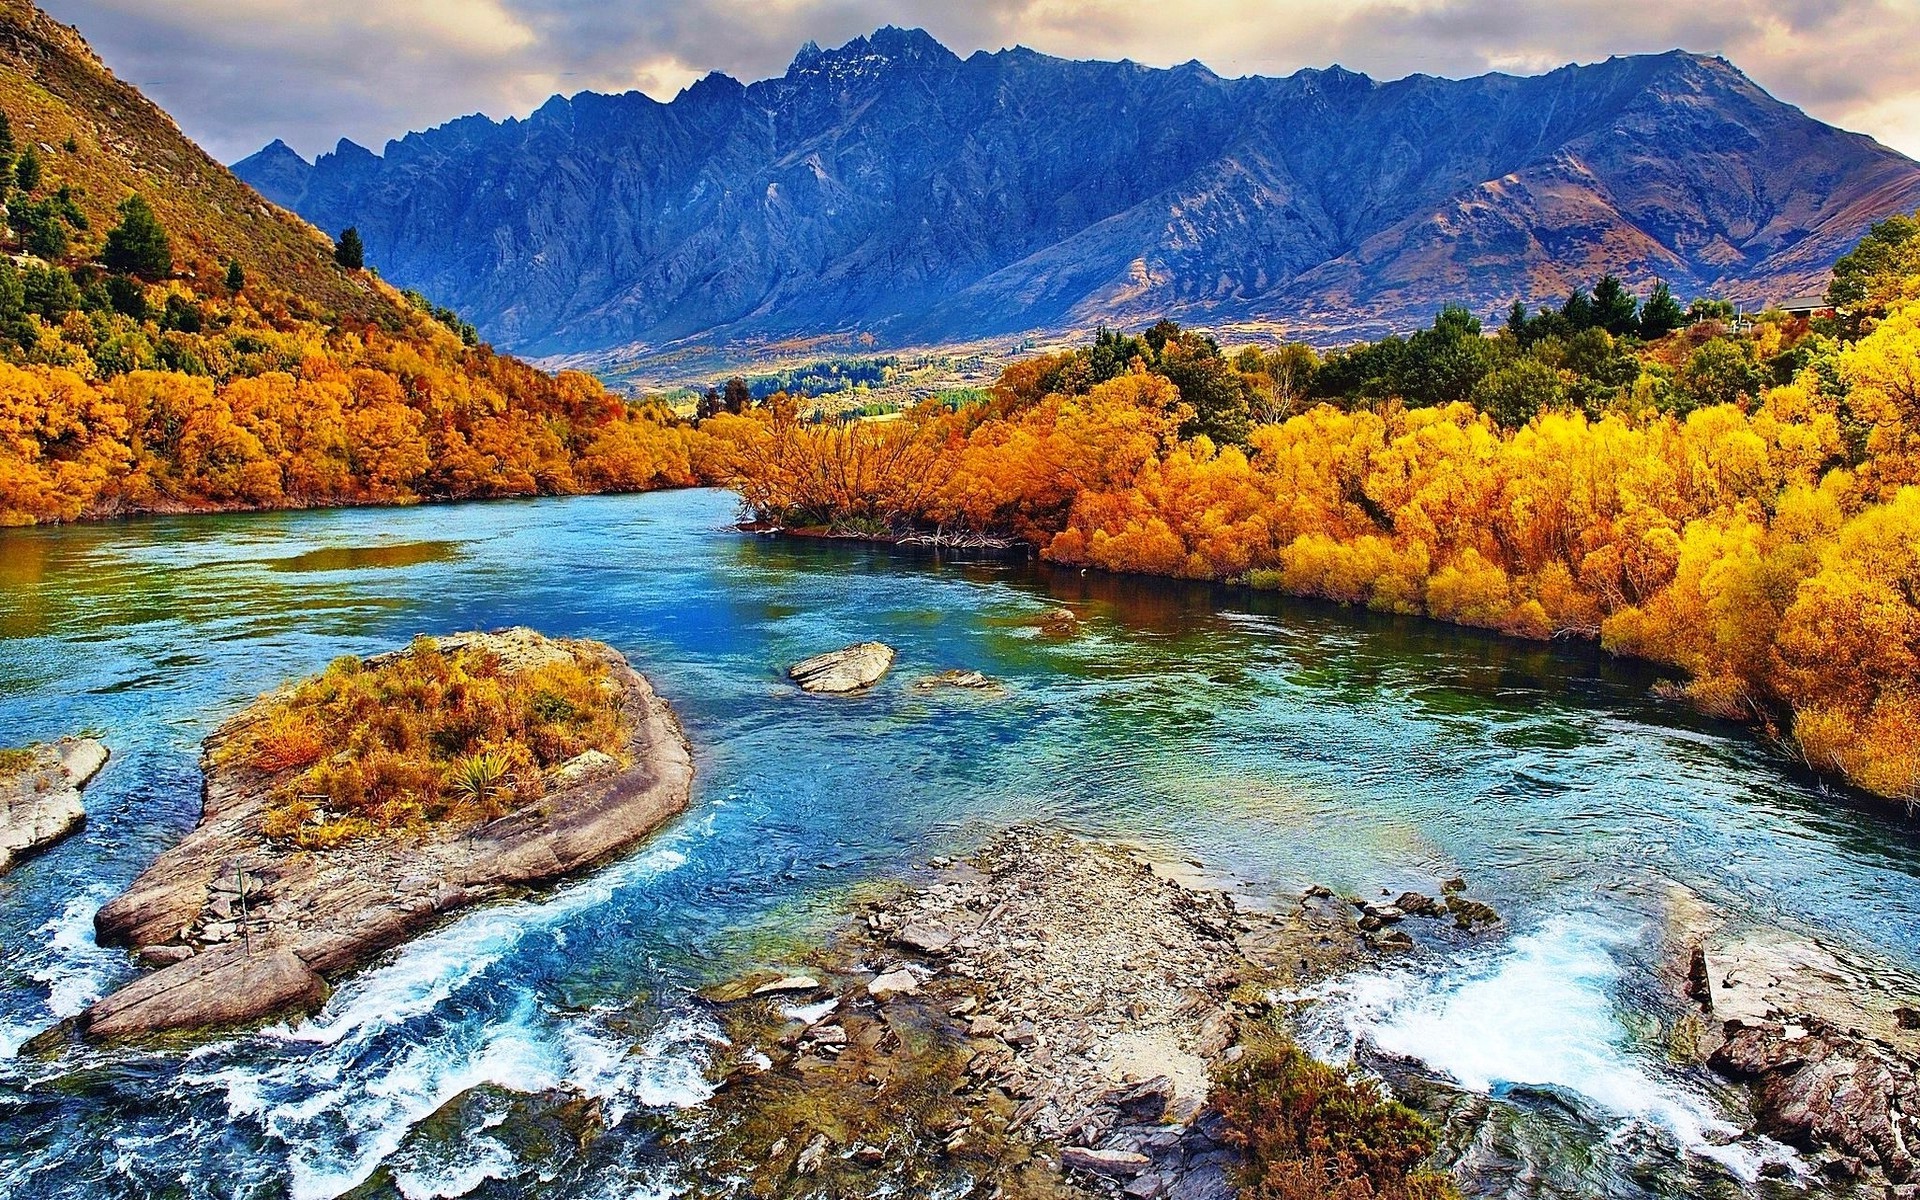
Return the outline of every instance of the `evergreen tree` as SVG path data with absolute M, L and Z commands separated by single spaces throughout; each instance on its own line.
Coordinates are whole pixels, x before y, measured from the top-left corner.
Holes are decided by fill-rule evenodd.
M 336 245 L 335 257 L 338 264 L 348 270 L 362 270 L 365 265 L 364 246 L 357 228 L 350 226 L 343 231 Z
M 31 195 L 40 188 L 43 178 L 42 164 L 36 149 L 30 145 L 20 157 L 15 167 L 15 182 L 21 192 Z
M 752 397 L 750 389 L 744 379 L 737 376 L 728 380 L 725 386 L 724 404 L 725 410 L 736 415 L 746 413 L 752 405 Z
M 1682 327 L 1686 322 L 1686 315 L 1666 282 L 1659 280 L 1642 307 L 1640 317 L 1640 336 L 1647 341 L 1657 340 Z
M 1098 330 L 1090 355 L 1091 379 L 1095 384 L 1129 373 L 1134 358 L 1149 359 L 1152 355 L 1145 343 L 1139 338 L 1120 334 L 1102 325 Z
M 49 199 L 25 201 L 15 201 L 10 210 L 12 223 L 28 253 L 49 261 L 65 258 L 69 251 L 69 241 L 65 219 L 57 204 Z
M 1476 386 L 1493 366 L 1494 346 L 1483 337 L 1479 320 L 1464 306 L 1450 304 L 1443 307 L 1431 329 L 1416 332 L 1407 340 L 1406 353 L 1391 378 L 1393 389 L 1411 407 L 1436 406 L 1468 399 Z
M 230 293 L 237 294 L 245 288 L 245 274 L 244 269 L 238 260 L 234 259 L 229 262 L 226 272 L 225 283 Z
M 1610 273 L 1603 276 L 1596 285 L 1592 294 L 1593 325 L 1616 337 L 1632 335 L 1638 331 L 1638 298 L 1624 286 L 1617 277 Z
M 148 202 L 137 193 L 128 197 L 119 207 L 121 222 L 108 233 L 101 259 L 109 270 L 121 275 L 134 275 L 154 279 L 163 278 L 173 273 L 169 238 Z
M 1596 324 L 1593 300 L 1584 289 L 1576 288 L 1569 296 L 1560 312 L 1570 331 L 1576 332 L 1592 327 Z
M 32 349 L 38 341 L 36 328 L 27 317 L 26 296 L 22 278 L 10 259 L 0 256 L 0 337 L 26 349 Z
M 90 222 L 78 204 L 72 188 L 68 185 L 61 185 L 51 199 L 56 209 L 69 226 L 76 230 L 84 231 L 90 229 Z
M 57 323 L 69 313 L 82 307 L 83 301 L 81 293 L 71 274 L 61 266 L 46 267 L 29 267 L 23 274 L 23 285 L 28 310 L 39 314 L 46 322 Z
M 110 308 L 137 321 L 145 321 L 150 314 L 144 290 L 139 281 L 126 275 L 115 274 L 107 277 L 105 291 Z
M 1509 309 L 1506 322 L 1506 330 L 1523 347 L 1529 343 L 1529 314 L 1525 303 L 1519 299 L 1515 299 Z

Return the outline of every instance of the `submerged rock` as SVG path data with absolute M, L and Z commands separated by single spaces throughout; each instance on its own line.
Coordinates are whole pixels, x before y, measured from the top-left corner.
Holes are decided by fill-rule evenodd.
M 67 738 L 17 752 L 21 762 L 10 770 L 0 771 L 0 874 L 6 873 L 21 859 L 65 837 L 84 824 L 86 814 L 80 792 L 108 762 L 109 750 L 93 738 Z
M 1032 622 L 1044 635 L 1056 637 L 1068 637 L 1078 633 L 1080 628 L 1080 619 L 1073 610 L 1061 607 L 1040 615 Z
M 808 693 L 836 695 L 857 692 L 871 686 L 886 674 L 895 659 L 895 650 L 881 643 L 865 642 L 807 659 L 789 668 L 788 675 L 792 681 Z
M 616 651 L 597 643 L 558 644 L 528 630 L 440 639 L 440 647 L 484 645 L 517 671 L 581 651 L 602 661 L 619 696 L 626 766 L 584 763 L 538 801 L 483 824 L 399 838 L 373 837 L 328 849 L 304 850 L 266 836 L 262 823 L 281 777 L 224 761 L 216 752 L 270 709 L 266 700 L 222 726 L 205 743 L 202 820 L 181 844 L 166 853 L 95 917 L 101 943 L 139 948 L 142 961 L 159 966 L 96 1003 L 76 1023 L 88 1037 L 107 1038 L 235 1025 L 322 1003 L 329 980 L 416 935 L 448 913 L 528 885 L 556 880 L 634 846 L 688 806 L 693 771 L 689 746 L 672 711 Z
M 987 692 L 996 692 L 1002 690 L 1001 685 L 995 680 L 979 671 L 954 669 L 922 678 L 915 682 L 914 687 L 916 691 L 935 691 L 946 688 Z

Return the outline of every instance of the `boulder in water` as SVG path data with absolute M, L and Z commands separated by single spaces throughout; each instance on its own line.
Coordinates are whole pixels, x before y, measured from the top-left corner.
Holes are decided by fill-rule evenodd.
M 65 738 L 56 742 L 7 753 L 15 761 L 0 769 L 0 875 L 11 869 L 20 859 L 70 834 L 84 822 L 86 815 L 80 791 L 105 766 L 110 752 L 98 741 L 91 738 Z
M 879 642 L 865 642 L 807 659 L 791 667 L 788 672 L 789 678 L 806 692 L 817 694 L 840 695 L 861 691 L 871 686 L 886 674 L 895 659 L 895 650 Z
M 955 669 L 922 678 L 913 685 L 916 690 L 925 692 L 948 688 L 976 691 L 1000 691 L 1000 686 L 995 680 L 976 670 L 965 670 Z

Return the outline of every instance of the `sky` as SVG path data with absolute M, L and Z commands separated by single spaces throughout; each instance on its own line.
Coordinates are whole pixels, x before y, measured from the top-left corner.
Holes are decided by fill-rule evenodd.
M 553 93 L 640 90 L 663 100 L 714 69 L 746 82 L 782 73 L 804 41 L 833 47 L 885 24 L 923 27 L 961 55 L 1019 45 L 1064 57 L 1120 59 L 1164 66 L 1197 58 L 1222 75 L 1279 74 L 1336 63 L 1386 80 L 1418 72 L 1458 77 L 1495 70 L 1526 74 L 1622 54 L 1682 49 L 1724 55 L 1774 94 L 1823 119 L 1920 158 L 1920 0 L 1279 0 L 685 0 L 40 0 L 50 14 L 79 28 L 118 75 L 142 88 L 218 159 L 233 161 L 279 137 L 310 158 L 345 136 L 377 150 L 390 138 L 477 111 L 498 118 L 529 113 Z

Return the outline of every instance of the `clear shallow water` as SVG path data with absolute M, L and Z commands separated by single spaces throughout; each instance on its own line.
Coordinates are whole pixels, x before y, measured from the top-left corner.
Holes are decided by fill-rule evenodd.
M 1910 827 L 1824 794 L 1743 735 L 1648 700 L 1649 676 L 1579 648 L 1540 647 L 1224 589 L 892 556 L 856 547 L 772 543 L 732 533 L 729 496 L 692 494 L 168 520 L 0 533 L 0 744 L 98 731 L 116 756 L 89 792 L 87 829 L 0 881 L 0 1195 L 337 1196 L 365 1182 L 412 1197 L 527 1185 L 507 1142 L 476 1132 L 453 1154 L 424 1137 L 422 1121 L 447 1101 L 487 1081 L 526 1092 L 566 1084 L 598 1097 L 626 1135 L 544 1171 L 551 1194 L 632 1196 L 672 1187 L 672 1161 L 646 1133 L 653 1113 L 704 1099 L 698 1064 L 721 1049 L 685 993 L 752 962 L 768 937 L 828 927 L 851 888 L 973 846 L 1008 822 L 1044 821 L 1197 857 L 1260 900 L 1318 881 L 1345 889 L 1424 887 L 1458 872 L 1507 916 L 1506 934 L 1460 951 L 1448 969 L 1387 972 L 1330 991 L 1319 1037 L 1427 1060 L 1429 1070 L 1526 1117 L 1490 1154 L 1561 1154 L 1574 1143 L 1599 1166 L 1571 1182 L 1549 1171 L 1480 1172 L 1490 1188 L 1517 1194 L 1736 1194 L 1764 1146 L 1721 1147 L 1725 1098 L 1662 1061 L 1655 1020 L 1662 896 L 1676 880 L 1743 918 L 1818 933 L 1904 976 L 1920 968 L 1920 853 Z M 653 678 L 688 726 L 700 772 L 694 811 L 638 855 L 537 900 L 468 914 L 346 983 L 316 1019 L 178 1052 L 99 1050 L 48 1062 L 16 1055 L 19 1043 L 129 975 L 124 957 L 91 944 L 91 913 L 196 819 L 198 742 L 227 715 L 285 679 L 428 632 L 519 624 L 613 643 Z M 864 699 L 810 699 L 781 682 L 786 662 L 868 637 L 901 650 L 892 678 Z M 913 679 L 952 667 L 979 668 L 1009 684 L 1006 699 L 911 691 Z M 1078 638 L 1046 640 L 1022 622 L 1064 602 L 1087 618 Z

